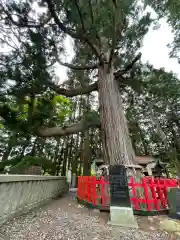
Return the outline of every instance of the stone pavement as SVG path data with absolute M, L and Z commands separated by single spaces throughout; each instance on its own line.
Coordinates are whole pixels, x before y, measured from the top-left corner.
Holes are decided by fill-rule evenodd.
M 175 240 L 180 238 L 170 234 L 158 230 L 154 228 L 153 231 L 146 231 L 146 229 L 141 228 L 138 230 L 129 229 L 117 227 L 113 227 L 107 224 L 108 218 L 108 213 L 101 213 L 96 210 L 92 210 L 77 204 L 75 198 L 71 195 L 56 200 L 52 200 L 49 204 L 43 206 L 33 211 L 18 218 L 14 218 L 13 220 L 8 222 L 0 228 L 0 239 L 6 240 L 77 240 L 105 240 L 109 239 L 114 240 L 158 240 Z

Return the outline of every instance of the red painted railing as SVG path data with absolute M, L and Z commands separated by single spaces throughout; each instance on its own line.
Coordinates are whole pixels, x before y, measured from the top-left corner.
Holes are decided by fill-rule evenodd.
M 79 176 L 78 179 L 78 188 L 77 195 L 79 199 L 86 201 L 95 205 L 99 203 L 103 206 L 107 206 L 109 201 L 109 194 L 107 194 L 105 190 L 107 185 L 110 183 L 106 181 L 105 181 L 104 177 L 101 177 L 99 180 L 95 177 L 97 176 Z
M 176 187 L 180 186 L 180 182 L 175 179 L 160 178 L 148 177 L 143 177 L 140 182 L 135 182 L 134 178 L 131 178 L 128 184 L 129 188 L 130 198 L 132 206 L 136 210 L 142 210 L 154 211 L 165 210 L 169 208 L 168 199 L 168 188 L 172 187 Z M 110 199 L 109 188 L 108 186 L 109 182 L 105 180 L 103 176 L 99 180 L 94 176 L 78 176 L 78 189 L 77 193 L 78 199 L 83 200 L 90 203 L 94 205 L 109 206 L 110 204 Z

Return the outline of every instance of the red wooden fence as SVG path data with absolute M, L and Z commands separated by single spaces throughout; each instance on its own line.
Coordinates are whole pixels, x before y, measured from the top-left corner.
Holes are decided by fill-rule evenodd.
M 108 205 L 107 203 L 109 199 L 109 195 L 106 194 L 105 190 L 105 186 L 109 184 L 109 182 L 105 181 L 104 177 L 101 177 L 99 180 L 95 177 L 97 176 L 79 176 L 78 179 L 78 188 L 77 195 L 79 199 L 86 201 L 93 204 L 94 205 L 98 204 L 99 201 L 103 207 Z
M 172 187 L 176 187 L 180 186 L 180 182 L 175 179 L 160 178 L 148 177 L 143 177 L 140 182 L 135 182 L 133 177 L 131 178 L 128 184 L 129 188 L 130 198 L 132 206 L 136 210 L 142 210 L 154 211 L 165 210 L 169 208 L 168 199 L 168 188 Z M 77 193 L 78 199 L 83 200 L 92 204 L 95 205 L 99 204 L 104 207 L 108 206 L 110 201 L 110 196 L 107 190 L 108 181 L 105 181 L 104 177 L 102 177 L 98 180 L 95 176 L 78 176 L 78 189 Z

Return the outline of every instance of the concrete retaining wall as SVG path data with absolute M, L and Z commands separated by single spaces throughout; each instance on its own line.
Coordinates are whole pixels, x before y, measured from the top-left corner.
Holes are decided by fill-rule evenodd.
M 42 204 L 51 199 L 62 195 L 63 193 L 68 191 L 68 187 L 67 182 L 65 177 L 53 176 L 48 176 L 26 175 L 0 175 L 0 225 L 12 217 L 24 212 L 28 211 L 33 208 L 38 206 L 38 205 Z

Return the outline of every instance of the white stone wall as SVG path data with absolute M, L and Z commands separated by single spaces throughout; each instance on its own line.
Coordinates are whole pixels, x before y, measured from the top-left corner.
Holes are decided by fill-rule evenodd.
M 67 182 L 65 177 L 53 176 L 48 176 L 26 175 L 0 175 L 0 225 L 12 217 L 16 215 L 27 211 L 43 203 L 48 200 L 59 196 L 68 191 L 68 187 Z

